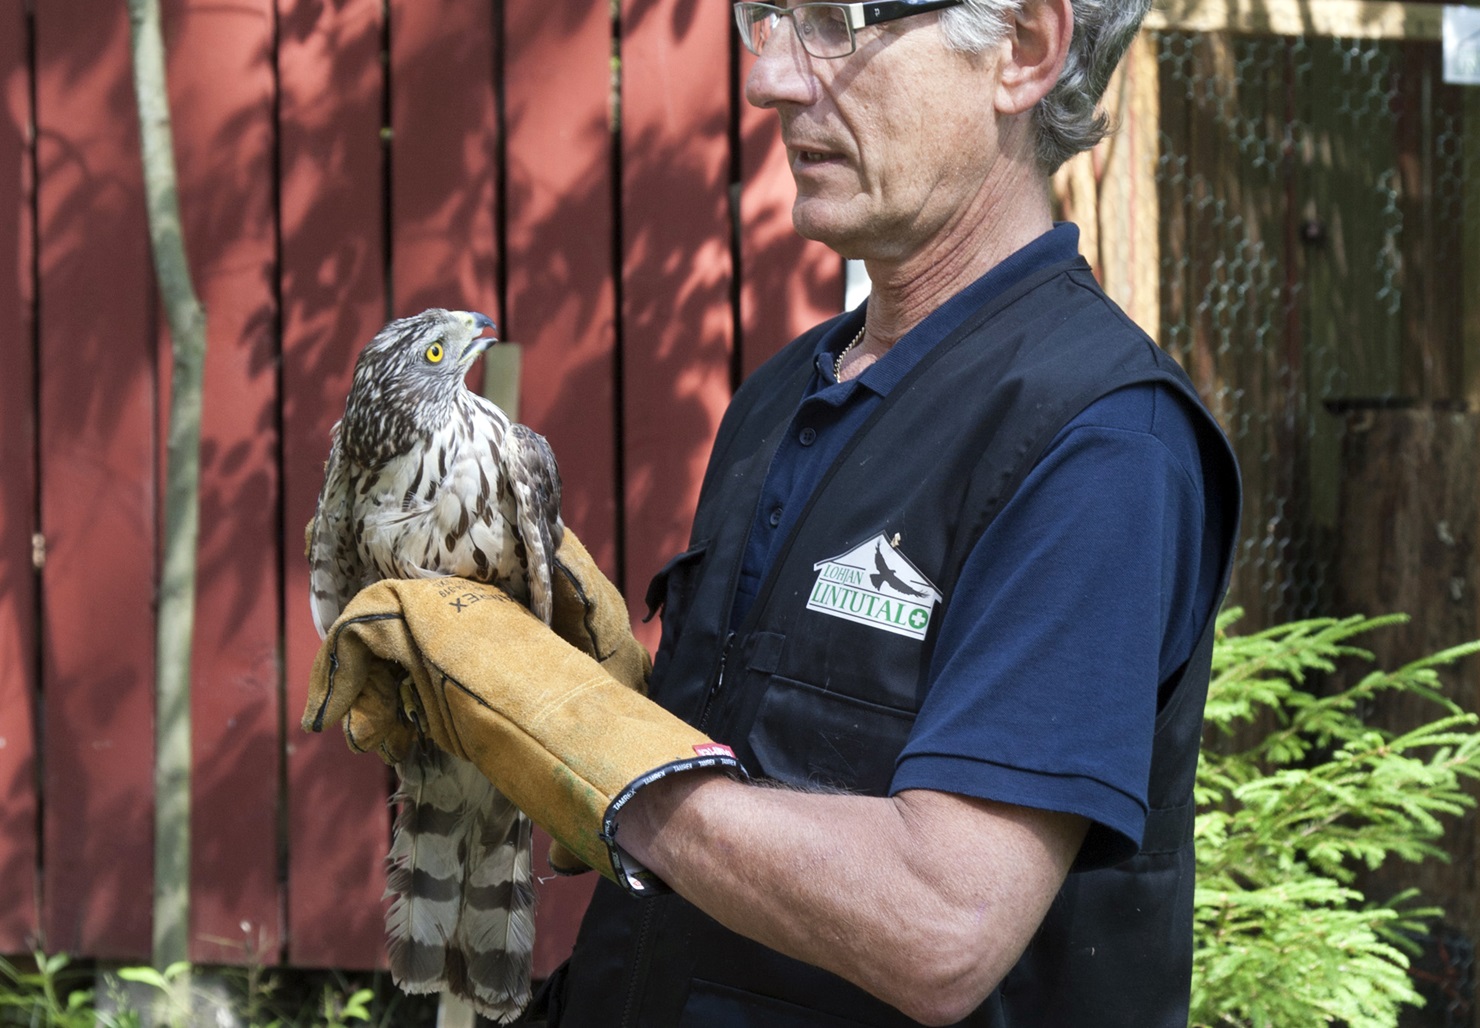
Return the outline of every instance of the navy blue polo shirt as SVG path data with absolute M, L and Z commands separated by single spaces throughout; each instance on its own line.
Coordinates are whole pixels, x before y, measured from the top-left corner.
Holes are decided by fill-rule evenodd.
M 934 347 L 976 310 L 1030 274 L 1077 255 L 1079 232 L 1073 223 L 1061 223 L 997 265 L 929 315 L 858 376 L 840 384 L 833 372 L 837 355 L 855 337 L 864 322 L 865 303 L 818 340 L 814 373 L 791 427 L 773 456 L 748 540 L 732 616 L 733 625 L 738 626 L 757 597 L 762 579 L 813 490 L 848 440 L 895 385 Z
M 1148 384 L 1119 390 L 1095 402 L 1066 426 L 972 550 L 943 612 L 924 703 L 897 765 L 891 792 L 923 788 L 1078 814 L 1093 822 L 1077 866 L 1101 866 L 1130 856 L 1142 836 L 1158 689 L 1188 660 L 1203 622 L 1220 597 L 1219 498 L 1205 495 L 1202 456 L 1193 418 L 1171 387 Z M 1061 223 L 996 266 L 926 318 L 855 379 L 839 384 L 833 374 L 834 359 L 864 323 L 861 307 L 818 342 L 812 380 L 769 467 L 742 562 L 733 617 L 737 626 L 749 610 L 776 553 L 816 485 L 852 434 L 919 359 L 981 306 L 1032 273 L 1077 255 L 1078 229 Z M 962 383 L 962 402 L 971 402 L 971 383 Z

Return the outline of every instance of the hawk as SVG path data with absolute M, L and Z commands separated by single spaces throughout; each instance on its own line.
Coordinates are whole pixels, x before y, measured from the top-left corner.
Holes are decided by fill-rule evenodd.
M 389 324 L 368 343 L 357 360 L 344 416 L 333 428 L 331 450 L 308 541 L 313 618 L 322 637 L 358 590 L 379 579 L 461 576 L 497 585 L 550 623 L 553 559 L 563 534 L 558 470 L 547 441 L 465 386 L 467 367 L 497 338 L 482 334 L 495 326 L 484 314 L 433 309 Z M 419 743 L 397 768 L 399 813 L 388 858 L 387 950 L 394 979 L 405 992 L 451 990 L 493 1020 L 512 1020 L 528 1002 L 533 938 L 531 823 L 471 765 L 427 743 Z

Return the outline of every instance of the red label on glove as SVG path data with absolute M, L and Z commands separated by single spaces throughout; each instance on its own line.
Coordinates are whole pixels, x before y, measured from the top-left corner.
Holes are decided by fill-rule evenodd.
M 720 743 L 710 742 L 693 746 L 695 754 L 702 757 L 722 756 L 735 757 L 733 750 L 728 746 Z

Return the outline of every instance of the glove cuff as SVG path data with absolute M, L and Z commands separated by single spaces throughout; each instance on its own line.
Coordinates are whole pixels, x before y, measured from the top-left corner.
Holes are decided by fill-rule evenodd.
M 694 746 L 696 757 L 674 761 L 646 772 L 617 793 L 605 811 L 599 838 L 606 845 L 612 872 L 609 876 L 629 894 L 640 897 L 656 895 L 671 891 L 669 887 L 618 844 L 618 817 L 622 809 L 642 788 L 671 775 L 695 770 L 720 769 L 748 779 L 745 770 L 730 748 L 724 744 L 713 742 Z

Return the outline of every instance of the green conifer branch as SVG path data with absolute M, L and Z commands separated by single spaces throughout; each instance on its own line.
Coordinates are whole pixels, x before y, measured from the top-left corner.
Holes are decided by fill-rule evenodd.
M 1357 889 L 1358 873 L 1393 860 L 1448 859 L 1442 845 L 1446 820 L 1476 805 L 1464 784 L 1480 775 L 1480 720 L 1445 696 L 1438 670 L 1480 650 L 1480 640 L 1420 658 L 1393 671 L 1373 670 L 1349 686 L 1333 687 L 1329 677 L 1340 667 L 1375 662 L 1372 653 L 1351 643 L 1354 638 L 1407 620 L 1402 616 L 1309 619 L 1242 636 L 1227 634 L 1240 611 L 1222 616 L 1207 709 L 1209 735 L 1197 776 L 1198 884 L 1195 897 L 1196 945 L 1192 1024 L 1202 1026 L 1265 1026 L 1347 1024 L 1354 1028 L 1393 1028 L 1403 1007 L 1422 1003 L 1407 973 L 1412 942 L 1441 911 L 1416 905 L 1413 890 L 1377 903 Z M 1366 724 L 1363 715 L 1389 693 L 1420 697 L 1435 706 L 1434 720 L 1398 733 Z M 1236 727 L 1264 722 L 1274 727 L 1240 748 Z

